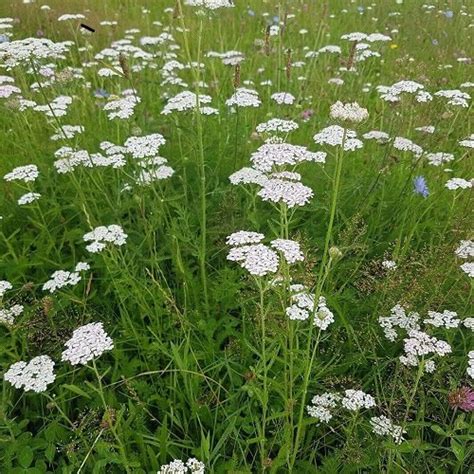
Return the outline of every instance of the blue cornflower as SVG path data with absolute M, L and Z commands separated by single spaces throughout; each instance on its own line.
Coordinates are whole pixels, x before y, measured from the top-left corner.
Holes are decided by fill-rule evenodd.
M 414 178 L 413 182 L 414 188 L 414 193 L 422 195 L 425 199 L 429 194 L 429 192 L 427 184 L 425 178 L 422 176 L 418 176 Z
M 5 34 L 0 34 L 0 43 L 5 43 L 10 41 L 10 38 Z
M 106 98 L 110 96 L 110 94 L 104 89 L 99 88 L 94 91 L 94 97 L 99 98 Z
M 454 17 L 454 12 L 450 10 L 448 10 L 444 12 L 445 17 L 449 19 Z

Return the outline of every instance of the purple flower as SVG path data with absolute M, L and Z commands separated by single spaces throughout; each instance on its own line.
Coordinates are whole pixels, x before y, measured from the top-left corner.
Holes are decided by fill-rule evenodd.
M 314 113 L 313 109 L 307 109 L 302 112 L 301 111 L 301 116 L 302 120 L 306 122 L 307 121 L 314 115 Z
M 429 195 L 429 191 L 426 182 L 425 178 L 422 176 L 419 176 L 415 177 L 413 182 L 414 186 L 414 192 L 421 195 L 425 198 Z
M 462 387 L 448 394 L 448 401 L 452 408 L 459 408 L 467 412 L 474 411 L 474 392 L 471 388 L 467 387 Z

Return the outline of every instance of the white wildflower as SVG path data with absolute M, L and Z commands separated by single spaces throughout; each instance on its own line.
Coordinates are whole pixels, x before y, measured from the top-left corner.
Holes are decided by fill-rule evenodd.
M 113 349 L 113 341 L 107 334 L 103 328 L 102 322 L 96 322 L 84 325 L 73 331 L 73 335 L 65 344 L 66 348 L 62 353 L 61 361 L 69 361 L 72 365 L 80 364 L 84 365 L 94 358 L 98 357 L 105 352 Z
M 4 375 L 4 379 L 12 384 L 16 388 L 22 388 L 26 391 L 33 391 L 38 393 L 46 391 L 48 385 L 54 382 L 56 377 L 54 373 L 54 362 L 48 355 L 41 355 L 32 359 L 27 363 L 22 361 L 12 364 L 9 369 Z

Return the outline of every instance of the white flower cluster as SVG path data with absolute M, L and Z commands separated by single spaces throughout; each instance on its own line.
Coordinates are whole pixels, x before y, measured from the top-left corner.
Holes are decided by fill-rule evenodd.
M 333 417 L 333 411 L 336 407 L 341 398 L 340 394 L 327 392 L 320 395 L 315 395 L 311 401 L 311 405 L 307 405 L 307 412 L 311 417 L 316 418 L 325 423 L 328 423 Z
M 405 309 L 400 305 L 397 305 L 390 309 L 391 315 L 387 317 L 379 317 L 378 321 L 384 332 L 385 337 L 390 341 L 395 342 L 398 336 L 398 334 L 395 328 L 399 328 L 408 331 L 413 329 L 418 330 L 420 329 L 419 321 L 420 317 L 418 313 L 414 312 L 406 313 Z
M 113 349 L 113 341 L 106 333 L 101 322 L 90 323 L 80 327 L 73 331 L 72 337 L 65 343 L 66 349 L 62 353 L 61 361 L 69 361 L 72 365 L 80 364 L 84 365 L 94 358 L 98 357 L 105 352 Z
M 376 406 L 375 399 L 371 395 L 359 390 L 347 389 L 349 390 L 345 390 L 343 398 L 341 399 L 341 403 L 343 407 L 351 411 L 356 411 L 364 408 L 368 409 Z
M 287 120 L 276 118 L 267 121 L 259 124 L 256 128 L 257 133 L 278 134 L 286 134 L 291 132 L 299 128 L 298 124 L 292 120 Z
M 459 141 L 459 145 L 468 148 L 474 148 L 474 134 L 472 134 L 467 138 Z
M 59 17 L 58 17 L 57 21 L 69 21 L 74 20 L 85 19 L 86 17 L 82 14 L 64 14 Z
M 325 297 L 320 296 L 317 307 L 316 308 L 314 297 L 304 285 L 295 284 L 290 286 L 290 290 L 292 293 L 291 300 L 293 304 L 286 308 L 286 315 L 292 320 L 305 320 L 309 319 L 314 315 L 313 324 L 322 330 L 326 330 L 330 324 L 334 322 L 334 316 L 327 306 Z
M 34 358 L 29 362 L 20 361 L 11 365 L 9 369 L 4 375 L 4 379 L 12 384 L 16 388 L 22 388 L 26 391 L 33 391 L 38 393 L 43 392 L 47 389 L 47 386 L 55 381 L 54 366 L 54 362 L 48 355 L 42 355 Z
M 271 247 L 283 254 L 284 259 L 290 264 L 293 264 L 299 261 L 304 261 L 304 256 L 300 249 L 299 243 L 295 241 L 286 239 L 277 239 L 272 241 L 271 242 Z
M 182 112 L 190 110 L 195 110 L 199 105 L 199 110 L 201 114 L 208 115 L 214 114 L 218 112 L 217 110 L 210 107 L 203 107 L 200 105 L 210 103 L 212 99 L 209 95 L 200 94 L 198 97 L 194 92 L 184 91 L 179 93 L 175 96 L 169 99 L 161 113 L 161 114 L 166 115 L 170 114 L 173 112 Z
M 428 311 L 429 318 L 425 318 L 423 322 L 426 324 L 431 325 L 437 327 L 444 327 L 448 329 L 453 328 L 457 328 L 461 321 L 458 317 L 457 312 L 446 310 L 441 313 L 432 311 Z
M 122 97 L 111 97 L 109 101 L 102 107 L 107 113 L 108 118 L 112 120 L 116 118 L 121 119 L 126 119 L 130 118 L 133 114 L 136 106 L 141 102 L 140 98 L 134 94 L 125 94 L 125 90 Z
M 271 95 L 271 99 L 274 100 L 277 104 L 282 105 L 292 105 L 296 99 L 295 98 L 291 93 L 285 92 L 278 92 L 280 93 L 275 93 Z
M 312 417 L 317 418 L 321 421 L 328 423 L 334 416 L 334 411 L 338 406 L 339 404 L 344 408 L 350 411 L 357 411 L 363 408 L 368 409 L 376 407 L 375 399 L 370 395 L 360 390 L 346 389 L 343 395 L 336 393 L 327 392 L 321 395 L 314 396 L 311 401 L 312 405 L 306 406 L 308 414 Z
M 226 8 L 235 7 L 231 0 L 186 0 L 185 5 L 200 7 L 209 9 L 214 10 L 221 8 Z
M 6 291 L 12 289 L 13 287 L 11 283 L 5 280 L 0 280 L 0 298 L 2 298 Z
M 245 167 L 230 176 L 231 184 L 258 184 L 261 188 L 257 194 L 265 201 L 276 203 L 284 203 L 290 208 L 297 206 L 302 206 L 309 202 L 313 195 L 313 191 L 300 182 L 301 176 L 294 172 L 278 171 L 284 165 L 294 166 L 303 162 L 325 162 L 326 152 L 310 152 L 305 147 L 278 142 L 264 143 L 251 157 L 253 168 Z M 270 172 L 272 170 L 276 171 L 267 175 L 263 172 Z
M 106 167 L 119 168 L 123 167 L 126 163 L 124 154 L 125 148 L 114 145 L 109 142 L 102 142 L 100 145 L 106 156 L 100 153 L 90 153 L 86 150 L 79 150 L 68 146 L 64 146 L 58 149 L 55 153 L 55 157 L 58 158 L 53 164 L 59 174 L 65 174 L 73 171 L 79 167 L 85 167 L 89 168 L 98 167 Z
M 90 265 L 84 262 L 79 262 L 76 266 L 74 271 L 72 272 L 60 270 L 56 271 L 52 274 L 50 279 L 42 287 L 43 291 L 48 291 L 53 294 L 56 290 L 63 288 L 67 286 L 75 286 L 81 279 L 80 272 L 86 271 L 90 269 Z
M 136 177 L 136 181 L 138 185 L 143 186 L 147 186 L 157 181 L 170 178 L 174 173 L 174 169 L 166 165 L 167 161 L 164 157 L 157 157 L 141 160 L 139 163 L 142 168 Z
M 16 180 L 25 182 L 34 182 L 39 175 L 38 169 L 36 165 L 31 164 L 31 165 L 22 166 L 14 168 L 12 171 L 3 176 L 6 181 L 16 181 Z
M 434 126 L 430 125 L 426 126 L 416 127 L 415 130 L 421 132 L 429 134 L 433 134 L 434 133 L 436 129 Z
M 205 465 L 200 461 L 194 458 L 189 458 L 186 463 L 181 460 L 175 460 L 168 464 L 161 466 L 157 473 L 158 474 L 205 474 Z
M 459 258 L 466 259 L 470 257 L 474 257 L 474 241 L 470 240 L 461 240 L 459 245 L 457 249 L 456 248 L 455 253 Z
M 223 64 L 227 66 L 234 66 L 241 63 L 245 58 L 244 52 L 236 51 L 232 50 L 221 53 L 213 51 L 209 51 L 206 56 L 210 58 L 215 57 L 221 59 Z
M 385 269 L 390 271 L 395 270 L 397 269 L 397 265 L 395 261 L 391 260 L 384 260 L 383 262 L 382 260 L 382 265 Z
M 8 308 L 4 308 L 0 309 L 0 323 L 9 326 L 13 325 L 16 317 L 20 315 L 23 312 L 24 308 L 22 305 L 16 304 Z
M 68 108 L 72 101 L 72 97 L 62 95 L 55 98 L 50 102 L 46 105 L 37 105 L 33 107 L 33 110 L 43 112 L 46 116 L 51 117 L 61 117 L 67 114 Z
M 226 101 L 226 105 L 230 107 L 232 106 L 245 107 L 259 107 L 261 104 L 258 94 L 255 90 L 244 88 L 237 88 L 233 95 L 228 99 Z
M 379 143 L 385 143 L 389 141 L 390 137 L 388 133 L 382 131 L 374 130 L 363 134 L 363 138 L 367 140 L 375 140 Z
M 397 136 L 394 140 L 393 145 L 394 148 L 404 152 L 407 151 L 412 153 L 416 156 L 419 156 L 423 153 L 423 149 L 421 147 L 410 140 L 406 138 Z
M 474 242 L 470 240 L 462 240 L 459 246 L 455 252 L 459 258 L 466 259 L 474 257 Z M 470 278 L 474 278 L 474 262 L 467 262 L 459 266 Z
M 16 94 L 21 94 L 21 89 L 13 85 L 7 84 L 5 85 L 0 85 L 0 98 L 9 98 L 11 95 Z
M 141 168 L 136 178 L 137 184 L 144 186 L 152 184 L 153 182 L 169 178 L 175 173 L 172 167 L 166 165 L 167 161 L 165 158 L 158 156 L 159 148 L 167 142 L 161 134 L 155 133 L 149 135 L 138 137 L 134 136 L 127 139 L 124 145 L 125 152 L 129 153 L 133 158 L 139 160 L 138 162 Z
M 271 178 L 266 180 L 257 195 L 261 197 L 263 201 L 269 201 L 275 203 L 284 203 L 290 208 L 297 206 L 303 206 L 307 204 L 313 196 L 313 191 L 308 187 L 299 182 L 294 182 L 290 180 L 279 178 Z
M 462 178 L 450 178 L 445 185 L 446 188 L 450 190 L 464 189 L 468 189 L 472 188 L 473 183 L 470 181 L 466 180 Z
M 264 234 L 259 233 L 251 231 L 239 231 L 233 233 L 227 237 L 226 241 L 227 245 L 234 246 L 253 244 L 259 243 L 265 238 Z
M 427 152 L 426 157 L 429 163 L 434 166 L 439 166 L 443 164 L 454 160 L 454 155 L 449 153 L 438 152 L 436 153 L 428 153 Z
M 395 442 L 395 443 L 400 444 L 404 439 L 402 434 L 407 432 L 400 426 L 393 423 L 388 417 L 382 415 L 380 416 L 371 418 L 370 421 L 374 433 L 381 436 L 391 436 Z
M 228 177 L 230 181 L 233 185 L 244 184 L 256 184 L 262 186 L 268 179 L 267 175 L 253 168 L 248 167 L 244 167 Z
M 270 273 L 274 273 L 278 270 L 279 260 L 277 252 L 260 241 L 264 238 L 263 234 L 245 231 L 239 231 L 227 236 L 226 243 L 232 247 L 227 257 L 228 260 L 239 262 L 242 268 L 245 268 L 251 275 L 258 276 L 264 276 Z M 289 264 L 304 260 L 298 242 L 282 239 L 277 239 L 270 242 L 271 246 L 281 252 L 285 261 Z
M 62 125 L 60 129 L 54 134 L 49 138 L 53 141 L 57 141 L 66 139 L 70 139 L 74 138 L 78 134 L 84 133 L 85 128 L 81 125 Z
M 149 157 L 153 157 L 157 155 L 160 147 L 166 143 L 165 139 L 162 135 L 158 133 L 148 135 L 144 136 L 134 136 L 130 137 L 125 141 L 124 146 L 127 152 L 132 155 L 132 157 L 137 159 Z
M 405 310 L 401 305 L 397 305 L 391 309 L 391 316 L 387 317 L 379 317 L 379 322 L 384 331 L 386 337 L 393 342 L 399 337 L 394 328 L 398 327 L 405 330 L 408 336 L 404 338 L 404 354 L 399 357 L 400 362 L 405 365 L 415 367 L 420 365 L 420 357 L 424 357 L 424 371 L 430 373 L 436 369 L 435 362 L 431 359 L 426 359 L 425 356 L 436 355 L 442 357 L 448 354 L 452 351 L 451 347 L 447 342 L 431 336 L 422 330 L 420 324 L 420 317 L 418 313 L 411 312 L 407 315 Z M 460 320 L 456 312 L 446 310 L 442 312 L 428 311 L 428 317 L 423 319 L 423 324 L 428 327 L 432 327 L 450 329 L 460 327 L 461 323 L 467 328 L 472 329 L 474 326 L 474 318 L 468 318 Z
M 442 97 L 448 99 L 448 105 L 457 106 L 464 108 L 469 107 L 469 101 L 471 98 L 469 94 L 465 92 L 455 89 L 457 90 L 441 90 L 433 94 L 438 97 Z
M 106 246 L 109 243 L 119 246 L 124 245 L 128 236 L 124 232 L 121 226 L 113 224 L 108 226 L 100 226 L 87 233 L 83 237 L 84 242 L 93 242 L 85 247 L 90 253 L 97 253 L 102 251 Z
M 287 143 L 276 143 L 268 142 L 259 147 L 256 152 L 253 152 L 250 159 L 254 168 L 263 172 L 269 172 L 273 170 L 277 167 L 288 165 L 293 166 L 305 162 L 309 162 L 324 163 L 327 154 L 324 152 L 311 152 L 306 147 Z
M 405 355 L 400 356 L 399 359 L 401 363 L 407 366 L 417 366 L 420 364 L 419 357 L 423 357 L 427 355 L 434 354 L 438 355 L 442 357 L 451 352 L 452 350 L 450 345 L 446 342 L 438 339 L 418 330 L 411 330 L 408 334 L 409 337 L 404 339 L 404 349 Z M 436 369 L 435 364 L 433 360 L 426 360 L 424 368 L 425 372 L 431 373 Z
M 397 102 L 401 100 L 401 94 L 411 94 L 415 96 L 415 100 L 419 102 L 428 102 L 432 100 L 432 95 L 425 91 L 423 85 L 414 81 L 402 80 L 388 87 L 381 85 L 376 87 L 376 88 L 380 95 L 381 99 L 388 102 Z
M 23 194 L 17 201 L 19 205 L 24 205 L 29 204 L 37 200 L 41 197 L 41 194 L 33 192 L 28 192 L 30 193 Z
M 470 351 L 468 354 L 468 364 L 467 373 L 470 377 L 474 379 L 474 351 Z
M 352 130 L 346 129 L 338 125 L 334 125 L 325 128 L 312 137 L 316 144 L 324 144 L 332 146 L 342 146 L 344 143 L 344 151 L 354 151 L 363 147 L 363 142 L 357 138 L 356 132 Z
M 73 43 L 67 42 L 56 43 L 46 38 L 27 38 L 25 39 L 0 43 L 0 60 L 4 63 L 8 70 L 20 65 L 30 66 L 31 60 L 38 61 L 44 60 L 61 59 Z
M 339 100 L 330 107 L 330 117 L 334 120 L 339 120 L 353 122 L 358 123 L 366 120 L 369 116 L 367 109 L 360 107 L 357 102 L 344 104 Z
M 474 278 L 474 262 L 467 262 L 463 264 L 459 267 L 471 278 Z

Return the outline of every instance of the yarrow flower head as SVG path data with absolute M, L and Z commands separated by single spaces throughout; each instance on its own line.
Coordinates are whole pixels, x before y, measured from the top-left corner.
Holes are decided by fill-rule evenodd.
M 22 166 L 14 168 L 11 172 L 7 173 L 3 178 L 7 181 L 22 181 L 26 183 L 29 182 L 34 182 L 39 175 L 38 169 L 36 165 L 25 165 L 27 166 Z
M 4 280 L 0 280 L 0 298 L 2 298 L 6 291 L 11 289 L 13 288 L 12 284 L 8 281 Z
M 308 414 L 312 417 L 316 418 L 325 423 L 328 423 L 333 417 L 333 411 L 336 407 L 341 398 L 340 394 L 327 392 L 320 395 L 315 395 L 311 401 L 311 405 L 306 406 Z
M 356 102 L 344 104 L 339 101 L 331 106 L 330 111 L 330 116 L 333 120 L 337 120 L 346 121 L 357 123 L 361 122 L 367 119 L 369 116 L 367 109 L 360 107 Z
M 21 65 L 30 66 L 32 61 L 37 61 L 61 59 L 73 43 L 67 42 L 56 43 L 46 38 L 26 38 L 24 39 L 0 43 L 0 61 L 3 61 L 8 70 Z
M 349 390 L 345 390 L 344 397 L 340 400 L 343 407 L 351 411 L 356 411 L 362 408 L 370 409 L 376 406 L 375 400 L 371 395 L 359 390 L 347 389 Z
M 403 433 L 407 433 L 401 426 L 394 424 L 388 417 L 381 415 L 383 416 L 373 417 L 370 420 L 370 424 L 372 425 L 372 429 L 374 433 L 380 436 L 390 436 L 394 439 L 395 443 L 400 444 L 403 440 Z
M 456 248 L 455 253 L 459 258 L 466 259 L 470 257 L 474 257 L 474 241 L 470 240 L 461 240 L 459 245 L 457 249 Z
M 239 231 L 227 236 L 226 243 L 232 247 L 227 257 L 228 260 L 239 262 L 242 268 L 245 268 L 251 275 L 258 276 L 263 276 L 277 272 L 279 264 L 279 259 L 278 254 L 275 250 L 260 242 L 264 239 L 264 235 L 259 233 L 246 231 Z M 304 257 L 300 250 L 299 244 L 295 241 L 282 239 L 276 239 L 269 244 L 281 253 L 286 262 L 291 265 L 298 261 L 302 261 Z
M 168 464 L 161 466 L 157 473 L 158 474 L 205 474 L 205 465 L 200 461 L 194 458 L 190 458 L 185 462 L 177 459 Z
M 260 123 L 256 128 L 257 133 L 278 134 L 286 134 L 291 132 L 299 128 L 299 125 L 295 122 L 291 120 L 287 120 L 275 118 L 266 122 Z
M 23 194 L 17 201 L 19 205 L 24 205 L 29 204 L 37 200 L 41 197 L 41 193 L 30 192 L 29 193 Z
M 103 250 L 109 242 L 110 243 L 119 246 L 124 245 L 128 236 L 123 230 L 121 226 L 113 224 L 114 225 L 96 227 L 93 231 L 86 233 L 83 237 L 84 242 L 93 242 L 85 247 L 90 252 L 97 253 Z
M 184 5 L 195 6 L 205 8 L 212 10 L 215 10 L 221 8 L 230 8 L 235 6 L 231 0 L 186 0 Z
M 65 344 L 66 348 L 62 354 L 61 360 L 70 362 L 73 365 L 81 364 L 84 365 L 93 359 L 98 357 L 105 352 L 113 349 L 113 341 L 107 334 L 103 328 L 102 322 L 96 322 L 84 325 L 73 331 L 73 335 Z
M 212 98 L 208 95 L 200 94 L 198 97 L 195 93 L 188 91 L 184 91 L 169 99 L 167 103 L 161 113 L 161 114 L 165 115 L 169 115 L 173 112 L 182 112 L 195 109 L 199 106 L 201 113 L 203 113 L 203 109 L 202 104 L 207 104 L 211 102 Z
M 9 308 L 4 307 L 0 309 L 0 324 L 3 324 L 7 326 L 11 326 L 15 323 L 15 318 L 21 314 L 24 309 L 24 305 L 15 304 Z
M 132 157 L 137 159 L 149 157 L 153 157 L 157 155 L 160 147 L 166 143 L 165 139 L 162 135 L 158 133 L 142 136 L 134 136 L 130 137 L 125 141 L 124 145 L 127 152 L 132 155 Z
M 67 286 L 74 286 L 81 281 L 81 277 L 80 272 L 84 271 L 89 270 L 90 266 L 84 262 L 79 262 L 76 266 L 75 270 L 72 272 L 60 270 L 53 273 L 48 281 L 42 287 L 43 291 L 48 291 L 53 294 L 56 290 L 63 288 Z
M 271 99 L 274 100 L 277 104 L 282 105 L 292 105 L 296 99 L 295 98 L 291 93 L 285 92 L 278 92 L 280 93 L 275 93 L 271 95 Z
M 16 388 L 22 388 L 26 391 L 33 391 L 38 393 L 46 391 L 48 385 L 54 382 L 55 379 L 54 368 L 55 363 L 48 355 L 42 355 L 34 358 L 27 362 L 22 361 L 12 364 L 9 369 L 4 375 L 4 379 L 12 384 Z
M 356 132 L 351 130 L 345 129 L 338 125 L 334 125 L 325 128 L 313 136 L 315 143 L 320 144 L 324 144 L 332 146 L 342 146 L 344 143 L 344 151 L 354 151 L 363 147 L 363 142 L 357 138 Z
M 226 101 L 226 106 L 251 107 L 259 107 L 261 104 L 258 94 L 255 90 L 244 88 L 237 88 L 233 95 Z
M 334 322 L 334 315 L 327 306 L 326 299 L 322 296 L 320 296 L 317 306 L 315 303 L 314 295 L 309 292 L 308 288 L 303 285 L 294 284 L 290 286 L 290 290 L 292 293 L 291 300 L 293 304 L 286 308 L 286 315 L 292 320 L 307 320 L 313 318 L 313 324 L 324 331 L 328 328 L 330 324 Z

